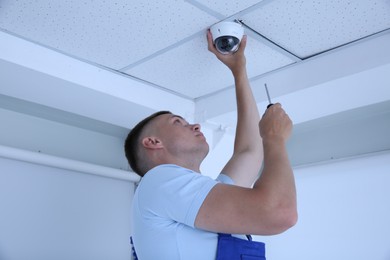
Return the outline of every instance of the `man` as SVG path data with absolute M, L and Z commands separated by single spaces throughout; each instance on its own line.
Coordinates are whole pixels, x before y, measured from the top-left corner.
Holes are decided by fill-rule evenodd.
M 250 87 L 246 71 L 246 59 L 244 54 L 247 38 L 243 37 L 239 50 L 235 54 L 223 55 L 218 52 L 212 42 L 211 32 L 207 32 L 208 48 L 223 63 L 230 69 L 234 77 L 237 103 L 237 127 L 233 154 L 217 179 L 213 180 L 200 174 L 200 165 L 209 151 L 209 147 L 203 135 L 199 124 L 190 124 L 181 117 L 166 111 L 159 112 L 140 122 L 128 135 L 125 145 L 126 156 L 133 170 L 143 177 L 134 196 L 133 209 L 133 237 L 136 253 L 141 260 L 154 259 L 216 259 L 218 238 L 218 233 L 270 235 L 281 233 L 295 224 L 297 219 L 295 182 L 285 146 L 287 140 L 291 133 L 292 125 L 291 121 L 279 104 L 275 104 L 267 109 L 261 120 Z M 256 180 L 262 164 L 264 152 L 264 166 L 260 177 Z

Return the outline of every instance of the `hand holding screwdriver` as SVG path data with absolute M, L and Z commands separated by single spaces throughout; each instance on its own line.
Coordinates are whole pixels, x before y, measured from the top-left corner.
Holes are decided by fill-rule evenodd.
M 265 82 L 265 87 L 267 96 L 269 103 L 267 106 L 267 109 L 275 105 L 275 106 L 272 110 L 265 113 L 262 118 L 259 124 L 260 130 L 260 135 L 263 137 L 261 138 L 276 137 L 278 136 L 283 137 L 283 140 L 287 140 L 291 133 L 292 125 L 291 120 L 282 108 L 280 103 L 273 104 L 271 101 L 267 86 Z

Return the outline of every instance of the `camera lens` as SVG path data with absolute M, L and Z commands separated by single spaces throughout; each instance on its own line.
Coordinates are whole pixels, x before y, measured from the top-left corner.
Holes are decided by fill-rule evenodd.
M 233 53 L 237 51 L 238 49 L 239 39 L 235 37 L 229 36 L 224 36 L 217 38 L 215 41 L 215 45 L 218 51 L 222 53 L 223 54 Z

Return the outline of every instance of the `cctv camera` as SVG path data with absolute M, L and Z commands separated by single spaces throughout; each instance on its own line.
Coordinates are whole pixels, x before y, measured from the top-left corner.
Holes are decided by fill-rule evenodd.
M 216 48 L 220 53 L 225 54 L 233 53 L 237 51 L 239 47 L 240 42 L 243 36 L 244 32 L 242 25 L 236 22 L 221 22 L 211 26 L 210 29 L 213 38 L 213 42 Z

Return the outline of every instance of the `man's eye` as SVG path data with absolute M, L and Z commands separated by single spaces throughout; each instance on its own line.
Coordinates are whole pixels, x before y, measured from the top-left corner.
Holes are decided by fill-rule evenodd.
M 173 123 L 175 124 L 179 124 L 185 126 L 189 125 L 187 121 L 183 119 L 179 118 L 175 118 L 177 119 L 174 119 Z

